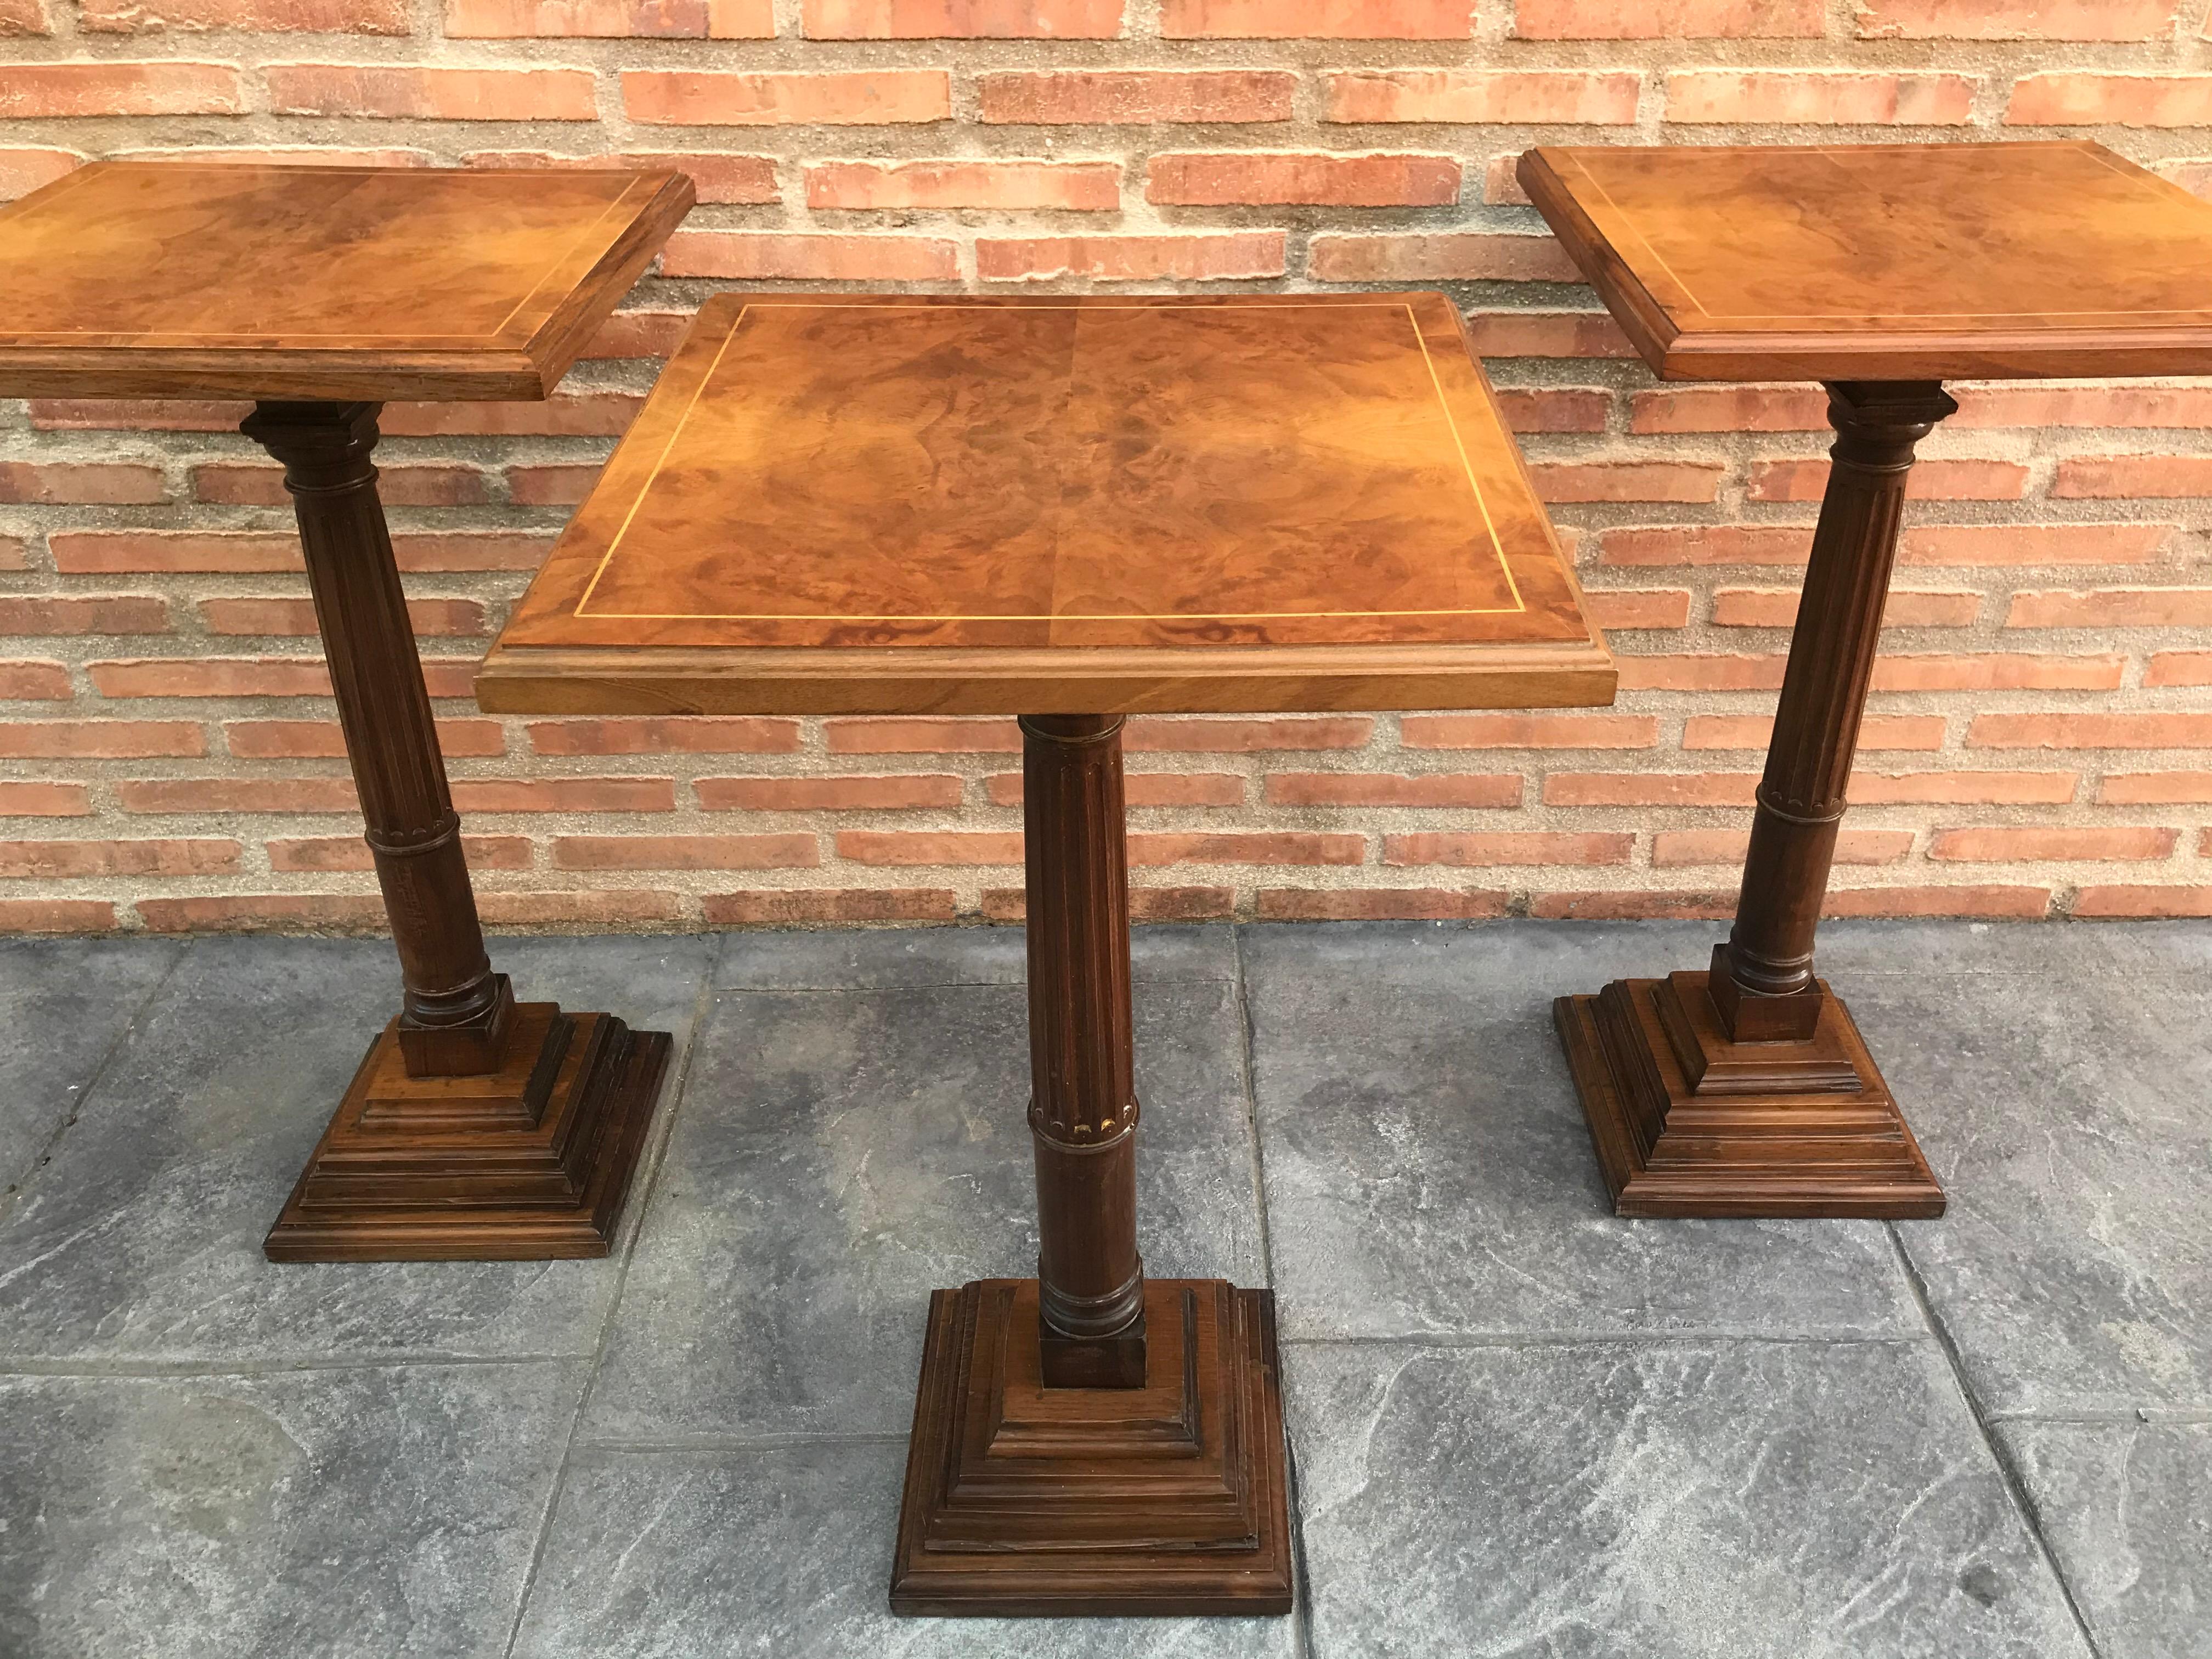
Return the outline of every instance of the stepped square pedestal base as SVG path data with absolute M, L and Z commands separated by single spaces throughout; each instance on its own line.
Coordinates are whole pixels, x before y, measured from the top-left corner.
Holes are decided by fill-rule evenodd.
M 1699 972 L 1676 972 L 1664 980 L 1614 981 L 1599 996 L 1566 996 L 1554 1001 L 1555 1018 L 1617 1214 L 1633 1217 L 1931 1218 L 1942 1214 L 1946 1200 L 1843 1002 L 1820 981 L 1819 1026 L 1809 1042 L 1730 1042 Z
M 607 1013 L 564 1014 L 555 1003 L 518 1004 L 501 1069 L 477 1076 L 409 1076 L 397 1018 L 377 1037 L 264 1243 L 264 1254 L 273 1261 L 533 1259 L 605 1255 L 642 1146 L 672 1042 L 665 1032 L 635 1032 Z
M 1143 1388 L 1045 1389 L 1040 1374 L 1037 1281 L 994 1279 L 933 1292 L 890 1599 L 899 1613 L 986 1615 L 1280 1614 L 1292 1605 L 1288 1494 L 1272 1293 L 1211 1280 L 1152 1280 L 1146 1285 L 1146 1372 Z

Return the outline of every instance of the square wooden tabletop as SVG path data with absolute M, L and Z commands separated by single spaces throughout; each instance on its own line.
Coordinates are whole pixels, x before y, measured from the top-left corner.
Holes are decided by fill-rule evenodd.
M 91 163 L 0 210 L 0 396 L 524 399 L 544 398 L 693 203 L 690 179 L 671 170 L 447 169 L 194 163 Z
M 1609 702 L 1613 671 L 1450 302 L 1437 294 L 1120 298 L 725 295 L 710 300 L 483 665 L 479 701 L 501 710 L 1030 713 L 1562 705 Z
M 1665 378 L 1859 380 L 2212 374 L 2212 205 L 2092 142 L 2077 142 L 1845 146 L 1541 148 L 1522 156 L 1518 173 L 1530 197 L 1651 366 Z

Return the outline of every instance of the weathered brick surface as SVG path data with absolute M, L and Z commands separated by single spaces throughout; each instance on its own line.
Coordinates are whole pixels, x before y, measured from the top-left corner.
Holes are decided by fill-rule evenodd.
M 1159 919 L 1726 915 L 1826 465 L 1824 394 L 1808 385 L 1659 385 L 1525 204 L 1512 163 L 1531 142 L 1845 143 L 1903 137 L 2094 135 L 2199 192 L 2212 193 L 2212 76 L 2201 8 L 2141 0 L 0 0 L 0 200 L 106 155 L 538 167 L 630 162 L 686 169 L 702 206 L 547 403 L 388 406 L 379 463 L 488 920 L 556 928 L 919 923 L 1021 916 L 1019 737 L 1011 720 L 490 718 L 469 696 L 471 668 L 707 294 L 761 288 L 1058 293 L 1443 288 L 1459 304 L 1624 671 L 1614 709 L 1133 718 L 1127 730 L 1136 915 Z M 1959 384 L 1961 412 L 1924 446 L 1829 911 L 2022 917 L 2212 913 L 2212 381 Z M 243 404 L 46 399 L 0 408 L 0 932 L 374 927 L 380 915 L 279 475 L 234 434 Z

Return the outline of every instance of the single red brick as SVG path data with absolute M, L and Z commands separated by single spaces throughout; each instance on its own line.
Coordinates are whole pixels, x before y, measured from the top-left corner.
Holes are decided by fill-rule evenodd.
M 455 68 L 387 64 L 283 64 L 269 65 L 265 71 L 271 109 L 277 113 L 392 119 L 586 121 L 597 119 L 594 76 L 583 70 Z
M 1618 567 L 1753 565 L 1802 565 L 1808 557 L 1812 526 L 1682 526 L 1605 532 L 1600 538 L 1600 564 Z
M 1125 799 L 1129 807 L 1232 806 L 1244 805 L 1244 779 L 1233 774 L 1132 773 L 1125 778 Z M 993 775 L 986 780 L 986 794 L 994 805 L 1020 806 L 1024 800 L 1024 780 L 1018 772 Z
M 936 719 L 915 717 L 881 719 L 833 719 L 824 723 L 825 742 L 829 753 L 985 753 L 1018 752 L 1023 745 L 1018 726 L 1012 719 Z
M 2176 770 L 2108 775 L 2099 787 L 2097 799 L 2100 804 L 2115 805 L 2158 804 L 2212 804 L 2212 770 Z
M 26 148 L 0 148 L 0 200 L 14 200 L 62 177 L 88 159 L 73 151 L 62 149 Z
M 734 155 L 708 151 L 665 151 L 634 149 L 624 152 L 622 160 L 643 167 L 675 167 L 691 179 L 700 204 L 773 203 L 781 199 L 776 180 L 776 161 L 772 156 Z
M 1278 831 L 1244 832 L 1146 832 L 1128 836 L 1128 859 L 1132 866 L 1176 865 L 1279 864 L 1353 865 L 1364 862 L 1367 842 L 1364 835 Z
M 119 116 L 227 115 L 242 113 L 246 107 L 239 70 L 229 64 L 176 61 L 52 63 L 0 64 L 0 118 L 28 119 Z
M 1632 749 L 1654 747 L 1658 739 L 1658 720 L 1652 715 L 1610 714 L 1476 713 L 1461 714 L 1405 714 L 1401 720 L 1401 740 L 1407 748 Z
M 1898 557 L 1901 564 L 1915 566 L 2016 566 L 2146 563 L 2159 561 L 2168 541 L 2182 529 L 2173 523 L 2060 525 L 1942 526 L 1907 525 L 1901 533 Z
M 1668 388 L 1636 392 L 1631 401 L 1630 431 L 1641 434 L 1816 431 L 1828 428 L 1826 395 L 1795 386 L 1731 385 Z
M 619 76 L 624 112 L 635 123 L 689 125 L 877 125 L 934 122 L 951 116 L 949 72 L 940 70 L 887 70 L 816 73 L 671 70 L 623 70 Z
M 1907 498 L 1919 500 L 2018 500 L 2026 495 L 2031 475 L 2027 466 L 1996 459 L 1920 459 L 1907 476 Z M 1749 471 L 1745 499 L 1760 502 L 1817 502 L 1823 498 L 1830 465 L 1824 457 L 1757 462 Z
M 1529 470 L 1540 498 L 1549 503 L 1651 501 L 1702 503 L 1715 501 L 1727 467 L 1720 462 L 1536 462 Z
M 2174 0 L 1858 0 L 1856 24 L 1862 39 L 2148 40 L 2167 36 L 2173 21 Z
M 2072 801 L 2078 789 L 2079 774 L 2072 772 L 1948 771 L 1878 774 L 1858 771 L 1850 780 L 1848 796 L 1851 805 L 1905 804 L 1972 805 L 2063 805 Z
M 604 469 L 600 463 L 514 465 L 507 470 L 509 499 L 516 504 L 573 506 L 585 500 Z
M 409 33 L 411 14 L 404 0 L 80 0 L 79 27 L 87 32 L 155 33 L 176 30 L 242 29 L 269 33 L 306 32 L 401 35 Z
M 0 720 L 0 758 L 137 758 L 157 757 L 199 757 L 208 752 L 205 728 L 197 722 L 179 720 Z
M 1234 916 L 1235 890 L 1226 887 L 1137 885 L 1129 890 L 1129 914 L 1133 923 L 1179 922 L 1230 919 Z M 986 921 L 995 924 L 1019 924 L 1026 919 L 1026 894 L 1021 888 L 984 889 L 979 912 Z
M 2148 687 L 2212 685 L 2212 651 L 2174 651 L 2154 653 L 2147 665 L 2144 684 Z
M 1635 122 L 1644 77 L 1636 71 L 1432 70 L 1348 70 L 1328 75 L 1326 120 L 1332 123 L 1450 123 L 1524 125 L 1627 125 Z
M 166 599 L 152 595 L 69 597 L 40 596 L 0 597 L 0 635 L 137 635 L 167 633 L 170 625 Z
M 661 256 L 663 273 L 672 277 L 707 276 L 738 280 L 799 280 L 917 282 L 958 279 L 957 245 L 950 240 L 907 235 L 702 230 L 677 232 Z
M 1616 658 L 1621 690 L 1753 690 L 1778 689 L 1782 682 L 1784 658 L 1779 655 L 1684 653 L 1676 654 L 1624 655 Z
M 1531 896 L 1528 915 L 1538 919 L 1585 921 L 1646 920 L 1727 920 L 1735 915 L 1736 892 L 1601 890 L 1540 893 Z
M 2212 885 L 2092 884 L 2080 888 L 2069 909 L 2072 915 L 2085 918 L 2142 918 L 2212 916 Z
M 819 210 L 867 210 L 933 208 L 1110 211 L 1120 206 L 1121 164 L 1113 161 L 1064 163 L 1031 161 L 957 160 L 892 161 L 828 161 L 808 166 L 805 174 L 808 207 Z
M 115 698 L 329 696 L 331 691 L 326 666 L 319 658 L 270 658 L 244 659 L 210 658 L 164 658 L 97 661 L 87 664 L 87 672 L 100 696 Z
M 359 805 L 351 780 L 340 777 L 278 778 L 228 778 L 127 780 L 116 785 L 118 800 L 126 811 L 151 814 L 227 814 L 246 812 L 318 813 L 353 813 Z
M 316 635 L 317 623 L 312 603 L 307 598 L 269 598 L 202 599 L 198 608 L 210 631 L 218 635 L 301 636 Z M 410 599 L 407 607 L 413 630 L 419 635 L 443 636 L 480 635 L 486 632 L 484 608 L 480 601 L 460 599 Z
M 2050 492 L 2054 499 L 2185 498 L 2212 496 L 2212 457 L 2179 455 L 2118 455 L 2115 456 L 2066 458 L 2059 462 Z
M 2212 628 L 2212 588 L 2128 588 L 2086 591 L 2026 592 L 2014 593 L 2004 626 L 2013 629 L 2069 628 Z
M 1374 920 L 1480 920 L 1501 917 L 1510 913 L 1511 896 L 1505 892 L 1412 888 L 1357 889 L 1266 888 L 1257 894 L 1257 917 L 1262 921 L 1307 921 Z
M 555 756 L 688 753 L 790 753 L 800 745 L 796 720 L 755 716 L 678 716 L 563 720 L 532 722 L 528 729 L 532 749 L 537 754 Z
M 2002 120 L 2006 125 L 2084 125 L 2113 124 L 2133 127 L 2200 127 L 2212 125 L 2212 76 L 2168 76 L 2057 72 L 2022 76 L 2015 83 Z
M 73 695 L 69 670 L 64 664 L 52 661 L 0 659 L 0 700 L 66 701 Z
M 803 26 L 805 37 L 814 40 L 974 38 L 1112 39 L 1122 32 L 1122 0 L 805 0 Z
M 439 162 L 428 150 L 398 145 L 353 147 L 270 144 L 267 145 L 189 145 L 183 148 L 125 149 L 114 152 L 109 159 L 224 164 L 346 167 L 427 167 Z M 217 405 L 187 404 L 185 408 L 214 408 Z M 241 410 L 251 410 L 251 404 L 240 405 Z
M 956 894 L 950 889 L 905 888 L 885 890 L 749 890 L 704 896 L 702 902 L 706 921 L 718 927 L 805 927 L 889 922 L 950 922 L 956 918 Z
M 1153 203 L 1202 205 L 1301 204 L 1332 205 L 1441 205 L 1458 201 L 1462 174 L 1458 161 L 1447 155 L 1233 151 L 1223 153 L 1171 153 L 1154 155 L 1148 166 L 1146 198 Z
M 1654 835 L 1652 854 L 1653 866 L 1741 866 L 1748 849 L 1748 830 L 1663 830 Z M 1898 863 L 1910 854 L 1916 836 L 1908 830 L 1845 830 L 1839 832 L 1834 851 L 1834 862 L 1855 866 Z
M 558 393 L 544 402 L 386 404 L 379 424 L 386 436 L 510 435 L 619 436 L 628 430 L 644 400 L 641 393 L 608 392 Z
M 0 463 L 0 502 L 45 504 L 137 504 L 165 502 L 170 498 L 160 469 L 145 465 L 13 461 Z
M 1596 389 L 1539 387 L 1495 389 L 1495 399 L 1501 416 L 1514 433 L 1602 432 L 1606 428 L 1613 400 L 1611 392 Z M 1562 537 L 1571 533 L 1562 526 Z
M 1587 618 L 1602 629 L 1673 629 L 1687 626 L 1691 599 L 1687 590 L 1591 590 L 1584 592 L 1584 613 Z
M 1187 71 L 1123 70 L 987 73 L 979 77 L 980 118 L 985 124 L 1058 125 L 1136 125 L 1280 122 L 1291 119 L 1297 76 L 1288 71 L 1236 70 Z
M 269 839 L 264 845 L 272 869 L 285 872 L 368 871 L 374 868 L 373 854 L 366 841 L 359 836 Z M 532 843 L 527 836 L 465 835 L 460 839 L 469 867 L 477 871 L 530 868 Z
M 1936 831 L 1927 855 L 1936 861 L 2002 862 L 2046 860 L 2071 861 L 2139 861 L 2170 857 L 2179 842 L 2179 830 L 2172 828 L 2113 826 L 2083 828 L 1987 826 Z
M 532 888 L 520 890 L 478 890 L 477 902 L 480 915 L 489 926 L 538 928 L 565 925 L 629 927 L 679 921 L 685 915 L 682 895 L 664 890 L 593 890 L 565 892 Z
M 978 238 L 976 244 L 977 275 L 986 281 L 1021 281 L 1070 277 L 1101 281 L 1253 279 L 1283 276 L 1285 270 L 1285 237 L 1280 230 L 1152 235 Z
M 1162 0 L 1158 30 L 1164 38 L 1465 40 L 1473 34 L 1475 10 L 1471 0 Z
M 1732 807 L 1751 805 L 1759 779 L 1752 774 L 1599 773 L 1554 773 L 1545 778 L 1540 799 L 1547 806 L 1649 806 Z
M 108 841 L 30 840 L 0 841 L 0 878 L 72 878 L 123 876 L 185 876 L 219 873 L 233 869 L 243 850 L 242 843 L 229 838 L 172 838 Z
M 769 38 L 775 33 L 772 0 L 447 0 L 442 33 L 448 39 L 538 37 Z
M 0 933 L 75 933 L 108 931 L 117 927 L 116 908 L 111 901 L 0 898 Z
M 1508 808 L 1521 805 L 1524 781 L 1517 775 L 1382 775 L 1362 773 L 1295 773 L 1271 775 L 1264 780 L 1264 798 L 1268 805 L 1292 806 Z
M 229 753 L 239 758 L 343 758 L 346 754 L 341 730 L 335 720 L 261 720 L 225 721 L 223 731 Z M 495 757 L 505 753 L 504 730 L 496 720 L 465 719 L 436 720 L 435 728 L 442 754 L 448 758 Z
M 1635 838 L 1630 834 L 1513 831 L 1486 833 L 1427 832 L 1384 836 L 1382 862 L 1389 866 L 1441 864 L 1464 866 L 1594 865 L 1627 862 Z
M 2189 749 L 2212 746 L 2212 714 L 2167 713 L 2003 713 L 1975 714 L 1970 725 L 1967 741 L 1971 747 L 2081 749 Z
M 1643 0 L 1643 3 L 1625 6 L 1615 0 L 1516 0 L 1513 33 L 1517 38 L 1554 40 L 1635 40 L 1707 38 L 1817 38 L 1826 33 L 1826 0 Z
M 91 811 L 88 787 L 84 783 L 46 781 L 0 781 L 0 817 L 88 817 Z
M 536 571 L 554 540 L 550 536 L 504 532 L 405 532 L 392 537 L 398 568 L 409 573 L 443 573 L 507 570 Z
M 258 573 L 302 569 L 303 565 L 296 536 L 257 532 L 122 531 L 54 532 L 47 538 L 58 571 L 64 574 L 100 574 L 165 572 Z
M 2089 385 L 2036 386 L 2001 385 L 1958 388 L 1960 410 L 1944 422 L 1948 428 L 2083 427 L 2194 428 L 2212 423 L 2212 388 Z
M 1974 622 L 1981 603 L 1981 594 L 1966 591 L 1893 590 L 1887 599 L 1883 617 L 1884 627 L 1965 627 Z M 1729 588 L 1715 592 L 1711 620 L 1720 627 L 1788 628 L 1794 626 L 1800 595 L 1796 589 L 1757 589 Z
M 2052 896 L 2050 889 L 2031 886 L 1942 886 L 1888 887 L 1831 890 L 1823 901 L 1823 917 L 1880 916 L 1886 917 L 1928 916 L 2039 920 L 2048 915 Z
M 1878 658 L 1871 682 L 1874 690 L 1907 691 L 1972 690 L 2115 690 L 2124 674 L 2125 659 L 2117 656 L 2073 656 L 2022 653 L 1965 656 L 1916 653 Z
M 1713 70 L 1670 71 L 1666 76 L 1666 120 L 1670 124 L 1963 125 L 1971 120 L 1976 79 L 1959 74 Z
M 1373 733 L 1373 719 L 1366 715 L 1331 716 L 1268 716 L 1238 718 L 1206 718 L 1139 716 L 1132 718 L 1124 730 L 1124 747 L 1130 752 L 1231 753 L 1267 750 L 1317 750 L 1364 747 Z
M 1023 837 L 1019 833 L 992 831 L 882 831 L 848 830 L 836 832 L 835 842 L 837 856 L 863 864 L 933 866 L 1023 864 Z
M 1388 234 L 1316 234 L 1310 242 L 1309 270 L 1315 280 L 1327 282 L 1389 282 L 1414 280 L 1574 281 L 1580 273 L 1561 247 L 1551 237 L 1474 232 L 1441 232 Z
M 822 861 L 816 837 L 811 833 L 752 835 L 560 836 L 551 842 L 551 862 L 556 869 L 752 869 L 813 866 Z
M 1686 720 L 1681 746 L 1686 750 L 1765 750 L 1771 741 L 1773 722 L 1771 717 L 1743 715 L 1692 715 Z M 1863 718 L 1856 746 L 1863 750 L 1936 750 L 1944 746 L 1947 721 L 1942 715 L 1875 715 Z
M 728 777 L 697 779 L 694 786 L 701 808 L 711 811 L 805 811 L 957 807 L 963 799 L 963 780 L 953 775 L 910 774 L 872 776 L 787 778 Z
M 665 812 L 676 809 L 674 780 L 668 778 L 617 776 L 590 778 L 494 779 L 457 779 L 450 785 L 455 807 L 465 812 Z
M 315 931 L 374 933 L 386 930 L 388 923 L 381 896 L 375 895 L 290 893 L 137 900 L 136 908 L 145 927 L 157 933 Z
M 1513 310 L 1474 313 L 1466 319 L 1476 355 L 1483 358 L 1504 357 L 1625 359 L 1637 355 L 1633 345 L 1608 313 L 1601 312 L 1527 312 Z

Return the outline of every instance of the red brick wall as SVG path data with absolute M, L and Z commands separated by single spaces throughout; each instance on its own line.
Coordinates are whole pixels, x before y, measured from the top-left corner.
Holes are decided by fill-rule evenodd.
M 1014 734 L 1008 722 L 493 720 L 469 702 L 470 665 L 640 399 L 689 307 L 716 289 L 752 282 L 972 288 L 1446 286 L 1466 307 L 1622 659 L 1624 694 L 1609 712 L 1133 721 L 1133 849 L 1149 915 L 1702 914 L 1726 908 L 1823 465 L 1820 397 L 1808 387 L 1660 387 L 1644 372 L 1513 190 L 1510 159 L 1528 143 L 2094 135 L 2196 187 L 2212 169 L 2212 58 L 2203 0 L 0 0 L 0 191 L 19 194 L 93 155 L 313 152 L 431 165 L 625 155 L 677 160 L 697 177 L 702 205 L 551 404 L 391 410 L 386 486 L 489 914 L 501 923 L 562 927 L 1009 915 L 1019 889 Z M 1960 386 L 1964 411 L 1928 445 L 1833 901 L 1837 911 L 2027 915 L 2212 912 L 2211 385 Z M 97 928 L 374 923 L 377 913 L 276 479 L 216 405 L 0 404 L 0 927 Z

